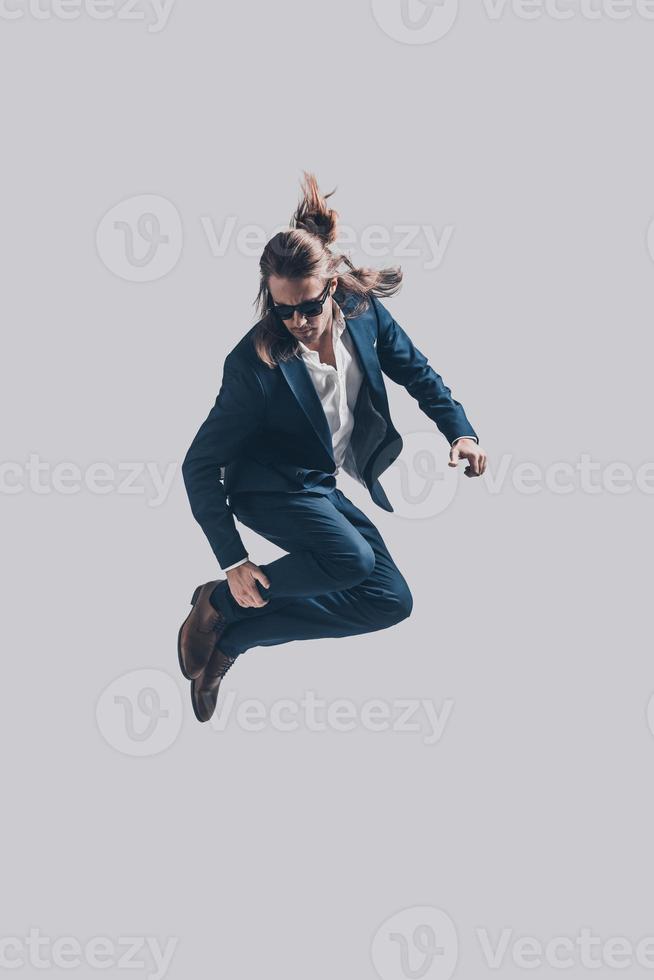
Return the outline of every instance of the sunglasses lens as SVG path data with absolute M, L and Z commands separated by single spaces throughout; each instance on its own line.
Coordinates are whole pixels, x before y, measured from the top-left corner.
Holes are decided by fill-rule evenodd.
M 314 317 L 322 313 L 326 292 L 322 298 L 308 301 L 297 305 L 296 307 L 271 304 L 275 311 L 282 320 L 288 320 L 293 318 L 294 311 L 297 310 L 301 316 Z
M 318 302 L 307 302 L 300 307 L 300 312 L 304 315 L 308 317 L 313 317 L 317 315 L 321 312 L 321 304 Z

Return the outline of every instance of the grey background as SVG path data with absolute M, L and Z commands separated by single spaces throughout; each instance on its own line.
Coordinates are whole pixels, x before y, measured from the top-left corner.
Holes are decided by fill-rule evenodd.
M 178 468 L 165 504 L 149 507 L 144 493 L 4 493 L 4 671 L 0 694 L 3 740 L 3 936 L 22 937 L 31 926 L 48 936 L 179 938 L 169 977 L 376 977 L 369 949 L 379 927 L 398 910 L 430 905 L 448 912 L 460 937 L 457 977 L 491 975 L 474 933 L 479 927 L 547 940 L 589 927 L 603 939 L 654 935 L 650 896 L 654 742 L 646 718 L 653 687 L 648 575 L 651 494 L 588 491 L 521 493 L 510 477 L 520 464 L 578 463 L 584 452 L 604 469 L 618 460 L 635 469 L 650 460 L 652 264 L 646 234 L 654 213 L 652 105 L 654 23 L 640 16 L 525 20 L 510 10 L 494 21 L 480 4 L 463 5 L 453 30 L 431 44 L 405 44 L 387 35 L 366 3 L 224 5 L 178 0 L 163 31 L 152 33 L 144 20 L 0 19 L 0 58 L 4 78 L 2 252 L 5 353 L 2 365 L 3 460 L 23 465 L 31 452 L 49 463 L 179 462 L 217 395 L 224 356 L 252 324 L 258 262 L 231 245 L 223 257 L 212 256 L 201 218 L 260 225 L 268 236 L 291 217 L 303 168 L 314 172 L 347 226 L 428 224 L 454 231 L 440 268 L 428 270 L 422 257 L 352 255 L 361 264 L 403 266 L 405 286 L 387 305 L 463 404 L 490 462 L 482 480 L 460 478 L 453 502 L 427 518 L 385 513 L 345 475 L 339 485 L 375 522 L 414 591 L 412 618 L 374 635 L 250 650 L 235 667 L 224 690 L 269 704 L 311 690 L 324 699 L 423 698 L 454 703 L 442 740 L 429 747 L 417 732 L 219 730 L 196 724 L 176 661 L 176 635 L 195 584 L 216 577 L 216 562 L 189 509 Z M 183 246 L 174 269 L 152 282 L 131 282 L 109 270 L 95 242 L 98 225 L 116 203 L 151 193 L 172 202 L 182 218 Z M 133 758 L 102 735 L 95 710 L 109 683 L 143 667 L 168 674 L 184 700 L 178 735 L 166 750 Z M 393 421 L 404 434 L 436 431 L 407 393 L 388 381 Z M 269 561 L 278 551 L 241 528 L 253 561 Z M 400 510 L 397 467 L 381 480 Z M 122 976 L 125 970 L 81 967 L 78 975 Z M 446 470 L 448 443 L 438 435 L 438 464 Z M 508 954 L 501 975 L 522 976 Z M 15 976 L 44 974 L 28 964 Z M 650 973 L 635 964 L 622 975 Z M 566 975 L 588 974 L 578 962 Z

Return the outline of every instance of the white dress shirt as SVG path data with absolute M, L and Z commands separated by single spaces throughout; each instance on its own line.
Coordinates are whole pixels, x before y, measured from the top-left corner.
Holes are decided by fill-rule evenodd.
M 321 361 L 319 352 L 308 348 L 302 341 L 298 340 L 300 351 L 321 402 L 331 432 L 335 466 L 334 476 L 342 469 L 359 482 L 365 484 L 358 474 L 351 456 L 350 440 L 354 424 L 354 409 L 363 379 L 363 375 L 342 311 L 333 298 L 332 343 L 337 368 Z
M 333 298 L 332 340 L 337 368 L 321 361 L 319 352 L 311 349 L 298 339 L 300 352 L 321 402 L 332 436 L 333 452 L 336 466 L 334 476 L 342 470 L 365 486 L 365 482 L 359 477 L 351 454 L 350 439 L 354 425 L 354 409 L 363 379 L 363 374 L 341 309 Z M 250 560 L 249 556 L 221 570 L 226 571 Z M 465 437 L 457 437 L 452 445 L 460 439 Z

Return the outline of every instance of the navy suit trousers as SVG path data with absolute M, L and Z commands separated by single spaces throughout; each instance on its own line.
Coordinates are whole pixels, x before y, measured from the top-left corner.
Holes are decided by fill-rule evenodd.
M 409 587 L 394 562 L 379 532 L 369 518 L 337 488 L 328 493 L 265 491 L 241 492 L 230 497 L 231 509 L 239 521 L 288 553 L 271 562 L 259 565 L 269 580 L 269 589 L 257 582 L 255 586 L 267 604 L 260 608 L 240 606 L 231 594 L 227 581 L 219 582 L 210 600 L 224 614 L 227 624 L 219 644 L 221 651 L 235 657 L 253 647 L 277 645 L 294 640 L 353 635 L 384 629 L 410 616 L 413 602 Z

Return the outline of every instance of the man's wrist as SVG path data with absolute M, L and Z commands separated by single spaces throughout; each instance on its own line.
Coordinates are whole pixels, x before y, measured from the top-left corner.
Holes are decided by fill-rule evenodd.
M 246 557 L 235 563 L 222 569 L 220 570 L 226 572 L 250 560 L 248 555 Z

